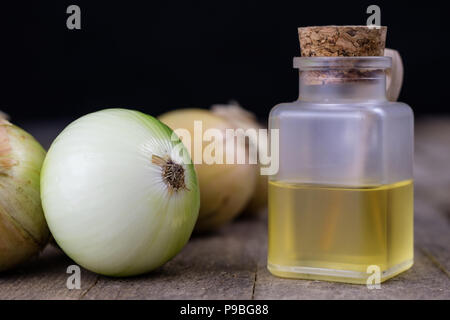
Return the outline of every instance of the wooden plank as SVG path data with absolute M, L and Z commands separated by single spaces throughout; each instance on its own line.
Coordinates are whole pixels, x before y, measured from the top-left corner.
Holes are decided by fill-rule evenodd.
M 450 117 L 443 119 L 430 119 L 422 121 L 416 125 L 415 154 L 415 164 L 416 198 L 424 199 L 426 201 L 433 204 L 439 209 L 442 214 L 443 218 L 450 222 Z
M 440 212 L 432 203 L 428 203 L 424 201 L 417 200 L 415 204 L 415 246 L 432 261 L 436 267 L 437 267 L 450 278 L 450 229 L 448 221 L 445 220 Z
M 49 245 L 44 252 L 37 258 L 20 268 L 0 274 L 0 299 L 78 299 L 83 295 L 84 289 L 94 284 L 97 277 L 94 273 L 83 273 L 82 284 L 81 290 L 69 290 L 66 285 L 67 280 L 70 274 L 67 274 L 67 267 L 74 264 L 71 260 L 64 255 L 60 250 Z
M 73 262 L 58 250 L 49 246 L 39 258 L 16 270 L 0 274 L 0 299 L 450 299 L 450 229 L 449 225 L 450 207 L 450 120 L 432 120 L 418 123 L 416 136 L 415 243 L 415 263 L 412 269 L 382 284 L 382 290 L 368 290 L 365 286 L 316 281 L 283 279 L 272 276 L 266 269 L 267 247 L 267 224 L 265 212 L 256 219 L 243 218 L 215 233 L 194 236 L 180 254 L 171 261 L 156 271 L 139 277 L 120 279 L 99 276 L 83 269 L 81 275 L 81 290 L 68 290 L 65 284 L 69 275 L 65 271 Z M 32 132 L 47 146 L 63 125 L 59 122 L 56 126 L 47 125 L 45 130 L 40 131 L 41 125 L 30 126 Z
M 227 226 L 218 232 L 206 235 L 194 236 L 180 254 L 171 261 L 158 270 L 147 275 L 137 277 L 121 279 L 115 279 L 104 277 L 100 277 L 96 285 L 85 295 L 83 299 L 251 299 L 252 295 L 256 268 L 256 264 L 249 250 L 254 249 L 246 244 L 253 228 L 253 222 L 248 220 Z
M 421 251 L 415 250 L 415 264 L 411 269 L 381 284 L 381 289 L 369 290 L 365 285 L 357 285 L 319 281 L 299 280 L 276 278 L 267 271 L 265 264 L 261 264 L 258 269 L 254 298 L 257 299 L 328 299 L 449 299 L 450 295 L 448 278 L 437 268 L 433 264 Z
M 415 225 L 416 227 L 415 238 L 417 246 L 446 274 L 450 276 L 450 118 L 431 118 L 421 122 L 416 126 L 415 161 Z

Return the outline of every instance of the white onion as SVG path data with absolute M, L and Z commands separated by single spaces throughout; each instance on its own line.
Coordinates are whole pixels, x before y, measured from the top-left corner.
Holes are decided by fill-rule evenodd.
M 41 178 L 41 196 L 46 219 L 53 236 L 61 249 L 77 263 L 90 270 L 101 274 L 115 276 L 126 276 L 144 273 L 155 269 L 176 255 L 183 247 L 190 237 L 198 215 L 200 199 L 197 178 L 192 164 L 183 162 L 183 158 L 173 151 L 180 141 L 171 141 L 172 130 L 154 118 L 136 111 L 121 109 L 109 109 L 86 115 L 69 125 L 56 139 L 49 150 L 43 166 Z M 181 174 L 176 182 L 167 180 L 167 171 L 171 162 Z M 182 145 L 182 152 L 188 154 Z

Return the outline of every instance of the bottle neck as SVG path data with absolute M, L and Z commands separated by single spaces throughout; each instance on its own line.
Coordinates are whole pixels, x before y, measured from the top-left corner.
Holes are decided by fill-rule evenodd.
M 379 70 L 375 76 L 368 77 L 362 77 L 357 74 L 353 76 L 343 77 L 343 78 L 324 73 L 305 71 L 300 71 L 299 84 L 299 100 L 310 102 L 327 103 L 341 103 L 364 102 L 387 101 L 386 90 L 386 78 L 384 70 Z

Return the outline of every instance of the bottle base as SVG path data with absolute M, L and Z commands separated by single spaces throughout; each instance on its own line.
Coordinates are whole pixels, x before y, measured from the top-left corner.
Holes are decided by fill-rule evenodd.
M 278 277 L 285 278 L 311 280 L 318 280 L 349 283 L 356 284 L 367 284 L 368 278 L 372 275 L 365 272 L 359 272 L 355 271 L 308 267 L 296 266 L 284 266 L 268 263 L 267 267 L 270 273 Z M 381 272 L 380 279 L 380 283 L 381 283 L 411 268 L 413 264 L 413 260 L 411 259 L 398 264 L 388 269 Z

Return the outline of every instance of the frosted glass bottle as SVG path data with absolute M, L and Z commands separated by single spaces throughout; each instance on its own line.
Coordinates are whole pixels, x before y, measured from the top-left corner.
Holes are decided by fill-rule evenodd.
M 268 268 L 272 274 L 283 277 L 339 281 L 365 284 L 368 279 L 383 281 L 411 267 L 413 263 L 413 112 L 407 104 L 387 101 L 385 70 L 391 66 L 391 59 L 386 57 L 303 57 L 294 59 L 294 66 L 300 69 L 300 92 L 298 101 L 279 104 L 272 109 L 269 118 L 269 129 L 279 129 L 279 172 L 269 177 Z

